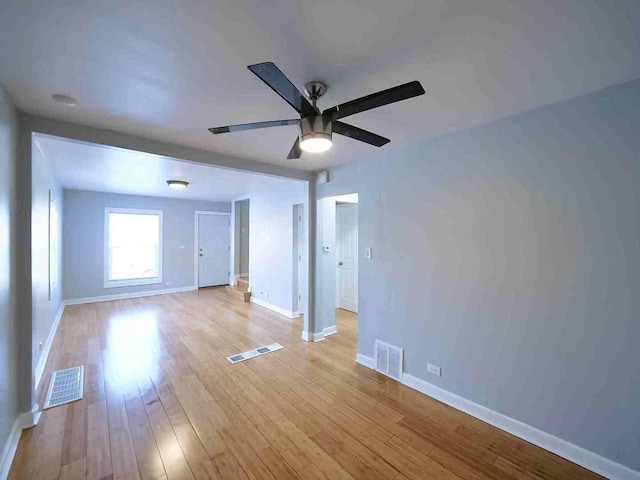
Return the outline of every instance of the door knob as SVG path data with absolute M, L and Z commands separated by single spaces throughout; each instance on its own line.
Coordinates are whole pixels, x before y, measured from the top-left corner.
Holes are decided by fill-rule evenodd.
M 338 263 L 339 266 L 342 266 L 343 264 L 342 260 L 341 262 Z

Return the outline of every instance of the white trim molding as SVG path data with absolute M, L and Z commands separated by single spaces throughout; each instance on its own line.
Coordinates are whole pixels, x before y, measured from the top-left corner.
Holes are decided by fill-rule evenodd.
M 252 295 L 250 300 L 251 302 L 280 314 L 288 318 L 289 319 L 296 318 L 293 311 L 282 308 L 258 298 Z
M 63 314 L 66 302 L 62 301 L 53 323 L 38 360 L 34 374 L 35 380 L 35 389 L 37 390 L 40 384 L 53 341 L 59 326 L 61 318 Z
M 19 442 L 23 430 L 34 427 L 38 424 L 41 415 L 38 404 L 34 404 L 31 411 L 19 414 L 14 423 L 10 433 L 3 447 L 0 459 L 0 480 L 6 480 L 8 476 Z
M 470 415 L 553 453 L 605 477 L 614 480 L 640 480 L 640 472 L 634 470 L 560 438 L 471 401 L 409 374 L 403 373 L 403 384 L 452 407 Z M 356 362 L 374 370 L 375 362 L 374 358 L 357 353 Z
M 0 459 L 0 480 L 6 480 L 8 476 L 12 462 L 16 452 L 22 431 L 20 415 L 15 421 L 11 431 L 4 445 Z
M 64 303 L 66 306 L 90 303 L 101 302 L 125 299 L 136 298 L 168 294 L 179 293 L 198 290 L 196 286 L 190 286 L 186 287 L 148 291 L 135 292 L 111 295 L 71 299 L 65 300 Z
M 360 364 L 366 367 L 371 369 L 375 369 L 375 362 L 373 358 L 357 353 L 357 355 L 355 361 Z
M 41 416 L 41 412 L 37 403 L 33 403 L 31 411 L 21 413 L 18 419 L 20 423 L 20 427 L 23 429 L 28 429 L 36 426 L 39 422 Z
M 325 337 L 328 336 L 338 333 L 337 326 L 335 325 L 331 325 L 333 326 L 326 327 L 323 329 L 323 333 Z
M 304 340 L 308 342 L 319 342 L 325 340 L 324 333 L 322 332 L 318 333 L 314 333 L 306 331 L 303 331 L 301 337 Z

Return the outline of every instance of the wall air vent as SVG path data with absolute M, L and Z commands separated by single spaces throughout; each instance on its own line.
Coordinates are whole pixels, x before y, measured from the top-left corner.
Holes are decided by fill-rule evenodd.
M 403 361 L 403 349 L 378 340 L 375 340 L 375 369 L 379 372 L 384 374 L 399 381 L 402 381 Z

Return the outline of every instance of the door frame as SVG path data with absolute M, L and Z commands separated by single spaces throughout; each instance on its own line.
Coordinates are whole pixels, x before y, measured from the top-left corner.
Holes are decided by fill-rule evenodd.
M 229 229 L 228 233 L 229 237 L 228 262 L 228 272 L 231 272 L 231 238 L 232 240 L 231 231 L 231 212 L 202 211 L 196 210 L 194 213 L 194 286 L 196 290 L 199 289 L 199 237 L 198 239 L 199 231 L 199 215 L 223 215 L 229 217 Z M 228 274 L 228 283 L 231 284 L 230 278 L 230 274 Z

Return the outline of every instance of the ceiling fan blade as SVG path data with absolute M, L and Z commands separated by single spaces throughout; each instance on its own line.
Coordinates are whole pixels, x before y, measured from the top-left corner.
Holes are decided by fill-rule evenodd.
M 279 95 L 297 111 L 303 116 L 315 115 L 319 114 L 318 109 L 311 104 L 306 98 L 278 68 L 273 62 L 267 62 L 248 66 L 250 70 Z
M 398 86 L 341 104 L 324 111 L 322 115 L 329 115 L 334 120 L 375 108 L 407 99 L 424 94 L 424 90 L 419 81 L 413 81 L 406 84 Z
M 335 133 L 379 147 L 380 147 L 390 142 L 390 140 L 386 138 L 354 126 L 338 121 L 334 121 L 332 124 L 332 131 Z
M 289 125 L 298 125 L 300 121 L 299 119 L 289 119 L 285 120 L 279 120 L 271 121 L 232 125 L 219 127 L 209 128 L 209 131 L 214 134 L 218 134 L 232 132 L 256 129 L 280 126 Z
M 297 137 L 287 157 L 287 159 L 296 159 L 300 158 L 302 151 L 300 147 L 300 144 L 299 137 Z

